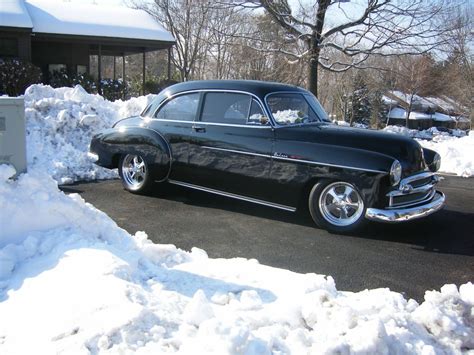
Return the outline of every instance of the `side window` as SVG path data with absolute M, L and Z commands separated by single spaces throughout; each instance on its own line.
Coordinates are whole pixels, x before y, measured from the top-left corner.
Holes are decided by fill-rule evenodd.
M 269 123 L 268 117 L 266 117 L 259 103 L 254 99 L 252 99 L 252 103 L 251 105 L 248 119 L 247 124 L 252 125 L 268 125 Z
M 276 122 L 281 125 L 315 122 L 319 122 L 319 119 L 309 105 L 304 96 L 298 93 L 292 93 L 284 94 L 276 93 L 270 95 L 267 99 L 267 103 Z
M 177 120 L 188 121 L 193 121 L 196 115 L 199 103 L 200 93 L 194 93 L 192 94 L 187 94 L 176 97 L 172 99 L 163 105 L 155 115 L 157 119 Z
M 233 124 L 240 124 L 244 125 L 247 123 L 247 119 L 251 103 L 251 97 L 245 94 L 227 93 L 206 93 L 201 118 L 202 122 L 209 122 Z

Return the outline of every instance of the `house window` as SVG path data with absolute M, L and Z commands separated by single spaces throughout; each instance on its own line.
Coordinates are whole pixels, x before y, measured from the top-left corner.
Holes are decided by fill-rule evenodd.
M 0 57 L 18 57 L 18 40 L 15 38 L 0 38 Z
M 49 64 L 48 67 L 49 73 L 51 74 L 55 72 L 59 72 L 63 70 L 66 70 L 66 65 L 64 64 Z
M 77 65 L 77 74 L 86 74 L 87 72 L 87 66 L 85 65 Z

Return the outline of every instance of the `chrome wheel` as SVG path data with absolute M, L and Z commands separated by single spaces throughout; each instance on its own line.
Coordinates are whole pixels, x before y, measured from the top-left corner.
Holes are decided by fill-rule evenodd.
M 320 195 L 318 204 L 321 215 L 326 221 L 335 226 L 342 227 L 348 226 L 356 223 L 364 212 L 364 203 L 362 198 L 353 185 L 345 182 L 336 182 L 328 185 L 324 188 Z
M 147 174 L 147 167 L 145 162 L 141 156 L 137 155 L 128 154 L 123 158 L 121 168 L 123 181 L 127 188 L 131 190 L 138 190 L 143 187 L 146 182 Z

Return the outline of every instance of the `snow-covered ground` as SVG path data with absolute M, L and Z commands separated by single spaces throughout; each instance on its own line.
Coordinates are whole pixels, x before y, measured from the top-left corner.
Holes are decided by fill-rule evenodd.
M 114 102 L 107 101 L 101 96 L 88 94 L 82 87 L 53 89 L 49 86 L 41 85 L 31 85 L 25 93 L 25 114 L 27 129 L 27 153 L 28 167 L 42 170 L 50 175 L 61 184 L 82 180 L 104 179 L 117 177 L 117 172 L 102 168 L 93 164 L 92 160 L 87 154 L 91 139 L 94 134 L 110 126 L 119 119 L 139 114 L 155 95 L 144 96 L 124 101 L 118 100 Z
M 12 167 L 0 165 L 0 203 L 2 207 L 0 237 L 0 354 L 100 353 L 113 354 L 179 352 L 193 354 L 230 354 L 383 353 L 416 353 L 425 354 L 458 353 L 474 349 L 474 286 L 471 282 L 461 286 L 445 285 L 438 291 L 428 291 L 421 305 L 387 289 L 368 290 L 357 293 L 337 291 L 333 278 L 314 274 L 300 274 L 261 265 L 255 260 L 237 259 L 210 259 L 203 250 L 182 251 L 171 245 L 157 245 L 150 242 L 142 231 L 132 236 L 118 226 L 106 215 L 87 203 L 78 194 L 66 195 L 59 191 L 55 181 L 45 173 L 33 169 L 15 181 L 7 179 L 15 173 Z

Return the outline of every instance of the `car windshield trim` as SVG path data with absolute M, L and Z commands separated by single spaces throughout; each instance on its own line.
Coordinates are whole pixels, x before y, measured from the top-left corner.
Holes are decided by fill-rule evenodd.
M 298 126 L 304 126 L 317 124 L 324 123 L 326 124 L 331 122 L 328 117 L 321 104 L 317 100 L 315 96 L 307 92 L 291 91 L 275 91 L 265 95 L 264 99 L 267 111 L 270 115 L 271 120 L 275 126 L 279 127 Z M 273 95 L 298 95 L 302 97 L 317 119 L 317 121 L 305 122 L 296 122 L 285 124 L 281 124 L 274 116 L 271 108 L 268 102 L 268 98 Z M 323 112 L 325 117 L 321 117 L 321 111 Z M 312 102 L 308 99 L 314 99 L 315 102 Z M 319 104 L 319 106 L 315 104 Z

